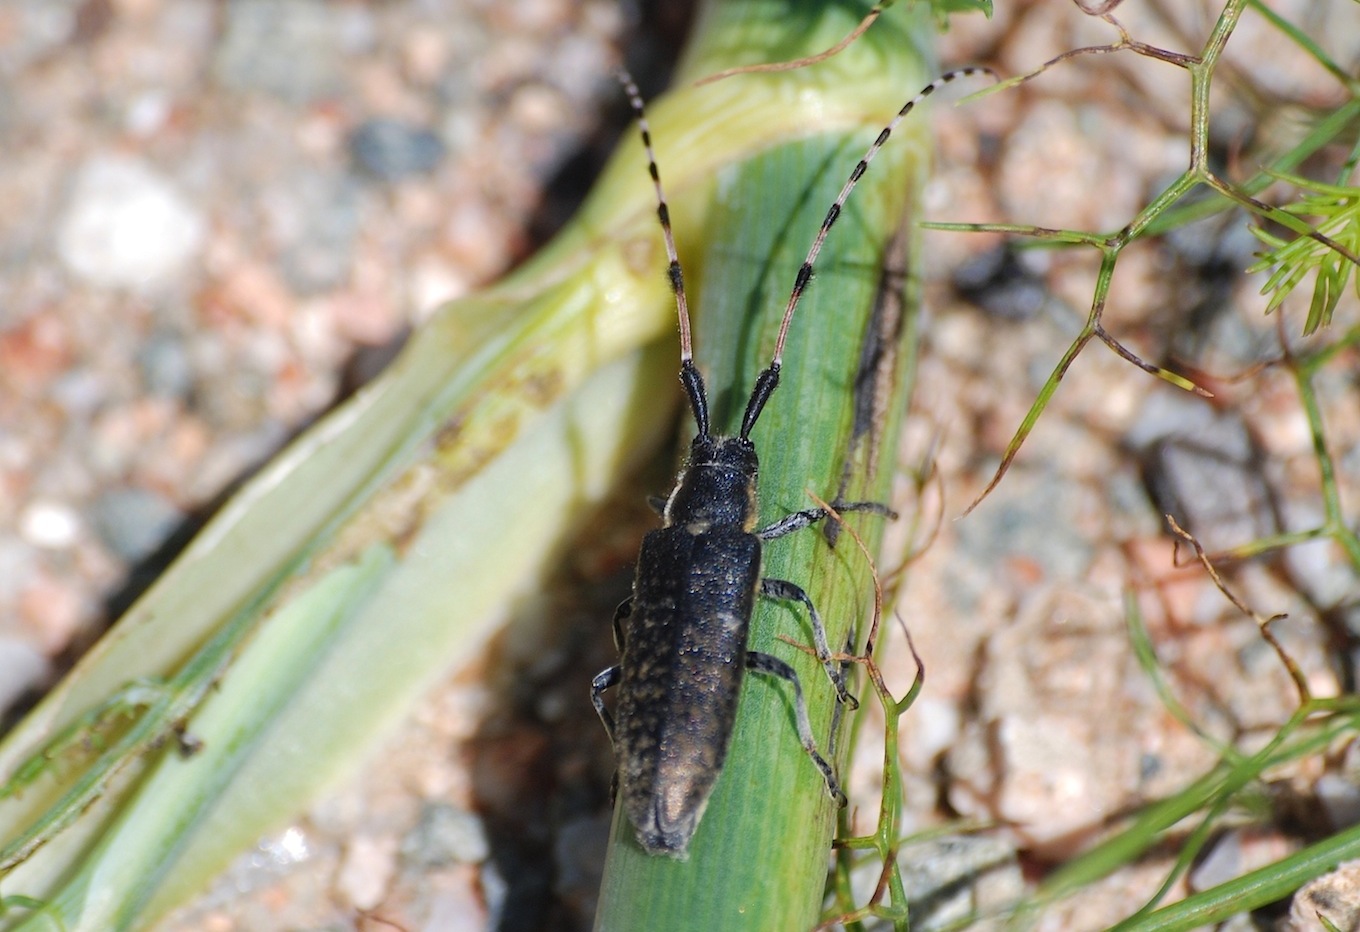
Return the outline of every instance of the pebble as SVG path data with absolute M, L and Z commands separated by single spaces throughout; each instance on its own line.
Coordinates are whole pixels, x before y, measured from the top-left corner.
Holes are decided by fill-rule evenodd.
M 159 90 L 139 95 L 130 102 L 124 116 L 124 125 L 128 132 L 138 137 L 151 137 L 164 128 L 173 114 L 174 100 L 168 92 Z
M 493 94 L 481 78 L 506 29 L 487 20 L 506 11 L 435 0 L 345 4 L 313 0 L 0 0 L 0 303 L 0 644 L 21 643 L 45 657 L 78 651 L 107 620 L 110 594 L 126 587 L 129 560 L 145 559 L 183 519 L 180 507 L 209 501 L 334 401 L 334 374 L 359 344 L 382 344 L 441 299 L 476 286 L 513 261 L 542 185 L 619 89 L 605 76 L 622 22 L 607 0 L 535 0 L 553 13 L 516 27 Z M 259 857 L 278 865 L 244 896 L 234 875 L 221 879 L 217 918 L 187 919 L 184 928 L 322 928 L 353 921 L 353 911 L 335 897 L 341 842 L 354 834 L 352 823 L 306 843 L 304 859 L 290 834 Z M 425 799 L 457 800 L 462 807 L 433 813 L 422 858 L 485 859 L 489 843 L 470 806 L 462 758 L 440 757 L 446 795 L 416 789 L 398 826 L 411 824 Z M 349 850 L 345 896 L 362 903 L 386 891 L 360 876 L 401 856 L 383 857 L 380 828 L 360 830 L 372 843 Z M 552 49 L 568 32 L 576 38 L 579 95 L 562 89 Z M 446 225 L 469 230 L 477 265 L 466 264 L 440 234 Z M 34 676 L 0 656 L 0 685 L 26 688 Z M 433 875 L 463 875 L 471 898 L 482 866 L 455 862 Z M 423 883 L 386 888 L 417 904 L 429 888 Z M 549 890 L 553 848 L 545 838 L 539 888 Z M 506 895 L 493 869 L 484 878 L 493 907 Z M 514 95 L 521 88 L 549 88 L 560 107 L 544 106 L 544 94 Z M 483 722 L 480 714 L 458 725 L 471 735 Z M 457 142 L 444 133 L 447 124 L 467 128 Z
M 1313 789 L 1319 805 L 1325 814 L 1330 825 L 1338 831 L 1360 823 L 1360 786 L 1340 775 L 1332 773 L 1325 773 L 1318 778 Z
M 1191 889 L 1197 891 L 1207 890 L 1286 857 L 1291 853 L 1294 846 L 1276 831 L 1244 827 L 1229 829 L 1212 842 L 1189 873 L 1188 880 Z
M 1019 899 L 1026 889 L 1013 845 L 997 839 L 983 836 L 947 835 L 902 847 L 897 856 L 904 889 L 910 909 L 911 929 L 926 931 L 957 927 L 971 916 L 995 911 Z M 853 869 L 851 881 L 856 903 L 868 902 L 881 875 L 881 865 L 870 859 Z M 863 926 L 875 932 L 892 928 L 886 920 L 870 919 Z
M 75 28 L 78 8 L 81 4 L 75 0 L 10 0 L 12 7 L 6 14 L 12 22 L 4 42 L 0 42 L 0 72 L 8 73 L 17 70 L 50 53 L 69 40 Z
M 968 719 L 945 759 L 950 804 L 962 815 L 1003 824 L 1028 847 L 1050 857 L 1068 856 L 1099 831 L 1107 817 L 1139 797 L 1141 764 L 1139 743 L 1126 737 L 1147 732 L 1146 723 L 1161 714 L 1154 701 L 1132 686 L 1137 670 L 1114 598 L 1101 601 L 1056 591 L 1052 596 L 1037 598 L 1008 626 L 985 643 L 975 684 L 977 713 Z
M 81 628 L 90 611 L 81 593 L 68 588 L 46 567 L 38 564 L 32 573 L 21 580 L 13 614 L 20 621 L 25 635 L 33 639 L 38 649 L 48 656 L 54 656 L 62 652 Z
M 1003 245 L 982 253 L 960 266 L 952 276 L 953 285 L 960 295 L 993 317 L 1002 320 L 1021 321 L 1031 319 L 1039 313 L 1048 301 L 1047 291 L 1032 254 L 1023 254 L 1009 245 Z
M 427 128 L 391 118 L 380 117 L 365 121 L 350 136 L 350 150 L 357 164 L 370 175 L 384 182 L 393 182 L 433 171 L 445 156 L 445 145 L 434 132 Z
M 420 926 L 406 926 L 424 932 L 484 932 L 497 927 L 489 923 L 481 893 L 473 877 L 451 889 L 432 889 L 424 922 Z
M 295 105 L 307 104 L 336 93 L 344 82 L 340 52 L 349 30 L 330 13 L 322 0 L 235 0 L 225 7 L 226 24 L 214 65 L 217 79 L 229 89 L 269 94 Z
M 103 492 L 91 507 L 91 517 L 95 530 L 105 545 L 119 557 L 129 562 L 137 562 L 151 555 L 184 519 L 185 515 L 171 502 L 154 490 L 138 487 L 116 487 Z
M 606 857 L 611 820 L 608 812 L 571 820 L 561 825 L 554 843 L 554 857 L 555 865 L 554 890 L 558 896 L 573 903 L 581 915 L 593 915 L 595 909 Z
M 149 393 L 166 398 L 184 398 L 189 394 L 194 382 L 194 368 L 185 342 L 179 334 L 166 330 L 160 330 L 148 336 L 137 350 L 137 360 L 141 370 L 143 384 Z
M 54 550 L 67 549 L 76 543 L 81 527 L 80 517 L 75 508 L 64 502 L 45 499 L 39 499 L 30 503 L 22 513 L 19 526 L 21 536 L 29 543 L 37 547 Z
M 948 572 L 961 610 L 967 611 L 996 584 L 998 567 L 1007 566 L 1014 574 L 1028 578 L 1033 574 L 1050 581 L 1080 579 L 1094 555 L 1090 539 L 1081 531 L 1079 518 L 1083 507 L 1081 490 L 1056 470 L 1013 468 L 984 506 L 956 525 L 960 549 L 968 555 Z
M 266 204 L 272 234 L 280 248 L 280 260 L 284 278 L 297 294 L 310 295 L 336 288 L 346 283 L 350 278 L 362 216 L 360 187 L 349 174 L 338 172 L 320 172 L 308 167 L 285 177 L 273 190 Z
M 296 864 L 303 862 L 313 855 L 313 847 L 305 832 L 298 827 L 292 826 L 278 834 L 261 840 L 256 850 L 247 859 L 249 863 L 261 869 L 279 873 Z
M 65 416 L 73 423 L 84 423 L 106 403 L 110 393 L 108 383 L 102 372 L 87 368 L 74 368 L 66 371 L 52 383 L 48 395 L 49 399 L 61 408 Z
M 29 578 L 34 574 L 37 561 L 37 552 L 32 544 L 7 531 L 0 531 L 0 605 L 12 603 L 20 594 Z
M 397 858 L 397 841 L 394 837 L 359 835 L 349 841 L 336 880 L 337 892 L 357 910 L 371 910 L 380 905 L 395 874 Z
M 72 359 L 70 328 L 57 315 L 50 313 L 34 313 L 16 326 L 11 325 L 0 334 L 0 371 L 4 372 L 10 390 L 30 397 L 44 395 L 50 388 L 52 381 L 71 365 Z
M 481 884 L 489 916 L 485 929 L 499 929 L 503 927 L 501 920 L 505 913 L 510 886 L 502 875 L 496 868 L 494 861 L 486 861 L 480 873 Z
M 53 670 L 48 660 L 32 646 L 21 641 L 5 638 L 0 640 L 0 715 L 4 714 L 13 703 L 38 688 L 51 677 Z
M 1208 402 L 1170 389 L 1154 393 L 1127 436 L 1132 447 L 1140 448 L 1144 481 L 1159 514 L 1170 514 L 1212 554 L 1280 531 L 1274 494 L 1261 469 L 1265 458 L 1239 414 L 1232 412 L 1217 413 Z
M 68 207 L 57 228 L 57 251 L 66 268 L 84 283 L 99 287 L 152 289 L 165 285 L 184 271 L 201 249 L 205 233 L 205 221 L 192 204 L 179 194 L 171 183 L 139 159 L 103 153 L 90 158 L 78 172 Z
M 402 858 L 417 868 L 441 867 L 456 863 L 480 863 L 490 856 L 490 846 L 481 820 L 472 813 L 445 803 L 427 803 L 422 812 L 419 822 L 403 841 L 401 851 Z
M 1318 916 L 1326 917 L 1336 929 L 1353 930 L 1360 925 L 1360 860 L 1353 860 L 1340 865 L 1333 871 L 1308 883 L 1294 895 L 1288 918 L 1282 926 L 1282 932 L 1314 932 L 1321 927 Z

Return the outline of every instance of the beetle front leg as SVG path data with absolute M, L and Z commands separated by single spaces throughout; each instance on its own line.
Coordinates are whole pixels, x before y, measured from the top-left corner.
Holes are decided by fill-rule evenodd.
M 625 640 L 624 629 L 624 623 L 631 615 L 633 598 L 629 596 L 619 604 L 613 618 L 613 631 L 616 650 L 622 655 Z
M 621 678 L 621 666 L 614 665 L 599 673 L 592 681 L 591 699 L 613 745 L 614 740 L 615 726 L 613 715 L 605 707 L 602 697 L 604 691 L 618 684 Z
M 816 507 L 794 512 L 768 526 L 754 531 L 761 540 L 769 540 L 783 536 L 813 525 L 830 516 L 830 512 L 827 508 Z M 867 512 L 883 516 L 891 520 L 898 517 L 897 513 L 881 503 L 863 501 L 859 502 L 832 502 L 837 513 L 854 512 Z
M 853 709 L 858 709 L 858 701 L 846 688 L 837 664 L 832 658 L 824 625 L 820 616 L 807 593 L 795 583 L 786 580 L 771 578 L 766 578 L 761 580 L 761 592 L 768 597 L 801 602 L 806 608 L 810 616 L 815 651 L 818 659 L 823 665 L 837 692 L 838 699 Z
M 817 749 L 805 701 L 796 672 L 790 665 L 771 655 L 756 651 L 747 651 L 746 665 L 748 669 L 756 672 L 777 676 L 789 682 L 794 690 L 794 705 L 798 732 L 802 745 L 824 777 L 829 792 L 841 808 L 845 807 L 848 801 L 830 765 Z

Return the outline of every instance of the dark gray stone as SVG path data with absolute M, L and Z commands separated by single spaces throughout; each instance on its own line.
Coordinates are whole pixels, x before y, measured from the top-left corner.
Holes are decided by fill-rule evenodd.
M 92 523 L 101 540 L 117 556 L 129 562 L 136 562 L 152 554 L 184 519 L 184 515 L 175 505 L 153 490 L 137 487 L 121 487 L 104 492 L 92 505 Z
M 383 181 L 390 182 L 432 171 L 445 156 L 445 146 L 438 136 L 430 129 L 390 118 L 374 118 L 360 125 L 350 136 L 350 148 L 356 163 L 367 173 Z

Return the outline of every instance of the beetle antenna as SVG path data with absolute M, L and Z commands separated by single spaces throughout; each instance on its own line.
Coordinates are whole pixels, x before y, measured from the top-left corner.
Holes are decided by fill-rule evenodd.
M 829 232 L 839 217 L 850 194 L 865 173 L 869 164 L 888 140 L 892 132 L 911 111 L 939 88 L 961 78 L 981 73 L 995 76 L 995 72 L 984 66 L 970 66 L 945 73 L 931 82 L 904 104 L 897 114 L 881 132 L 855 167 L 828 211 L 803 263 L 797 274 L 779 330 L 772 365 L 777 366 L 781 361 L 787 333 L 796 308 L 812 276 L 814 263 L 821 250 Z
M 813 275 L 813 266 L 832 227 L 836 223 L 849 196 L 866 171 L 869 164 L 888 140 L 892 132 L 913 109 L 939 88 L 957 79 L 980 73 L 996 76 L 993 70 L 984 66 L 970 66 L 945 73 L 927 85 L 904 104 L 897 114 L 881 132 L 855 167 L 828 211 L 798 273 L 781 322 L 771 363 L 759 376 L 743 418 L 741 436 L 748 436 L 770 395 L 777 385 L 786 337 L 797 306 Z
M 691 325 L 681 266 L 679 260 L 670 219 L 668 204 L 664 194 L 641 94 L 632 77 L 625 69 L 619 69 L 618 78 L 626 93 L 638 124 L 657 201 L 657 213 L 669 262 L 667 275 L 676 303 L 681 349 L 681 365 L 680 378 L 691 403 L 699 436 L 706 437 L 710 434 L 706 392 L 701 376 L 693 362 Z

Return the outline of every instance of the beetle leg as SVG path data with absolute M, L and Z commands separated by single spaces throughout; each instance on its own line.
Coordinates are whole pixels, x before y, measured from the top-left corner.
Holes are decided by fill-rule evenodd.
M 842 790 L 831 766 L 819 752 L 814 739 L 805 701 L 797 675 L 793 668 L 783 661 L 768 654 L 756 651 L 747 651 L 746 666 L 750 670 L 780 677 L 790 683 L 794 692 L 794 705 L 799 736 L 804 748 L 824 777 L 829 792 L 841 807 L 847 806 L 847 798 Z
M 621 602 L 617 608 L 613 618 L 613 630 L 615 647 L 620 654 L 623 652 L 625 639 L 624 634 L 624 622 L 631 614 L 633 600 L 631 596 Z
M 821 618 L 810 598 L 802 588 L 790 581 L 772 578 L 766 578 L 761 580 L 761 592 L 768 597 L 801 602 L 807 609 L 810 617 L 815 650 L 818 658 L 836 689 L 839 700 L 849 706 L 852 710 L 858 708 L 858 701 L 846 688 L 837 663 L 832 659 L 825 628 Z
M 605 707 L 602 697 L 604 691 L 618 684 L 621 678 L 621 667 L 617 665 L 608 668 L 597 675 L 592 682 L 591 698 L 604 726 L 612 744 L 614 740 L 614 717 Z
M 755 534 L 762 540 L 768 540 L 783 536 L 813 525 L 827 518 L 830 513 L 827 509 L 818 507 L 794 512 L 766 527 L 756 530 Z M 875 502 L 832 502 L 833 506 L 838 513 L 851 512 L 867 512 L 893 519 L 897 519 L 897 514 L 885 505 Z

